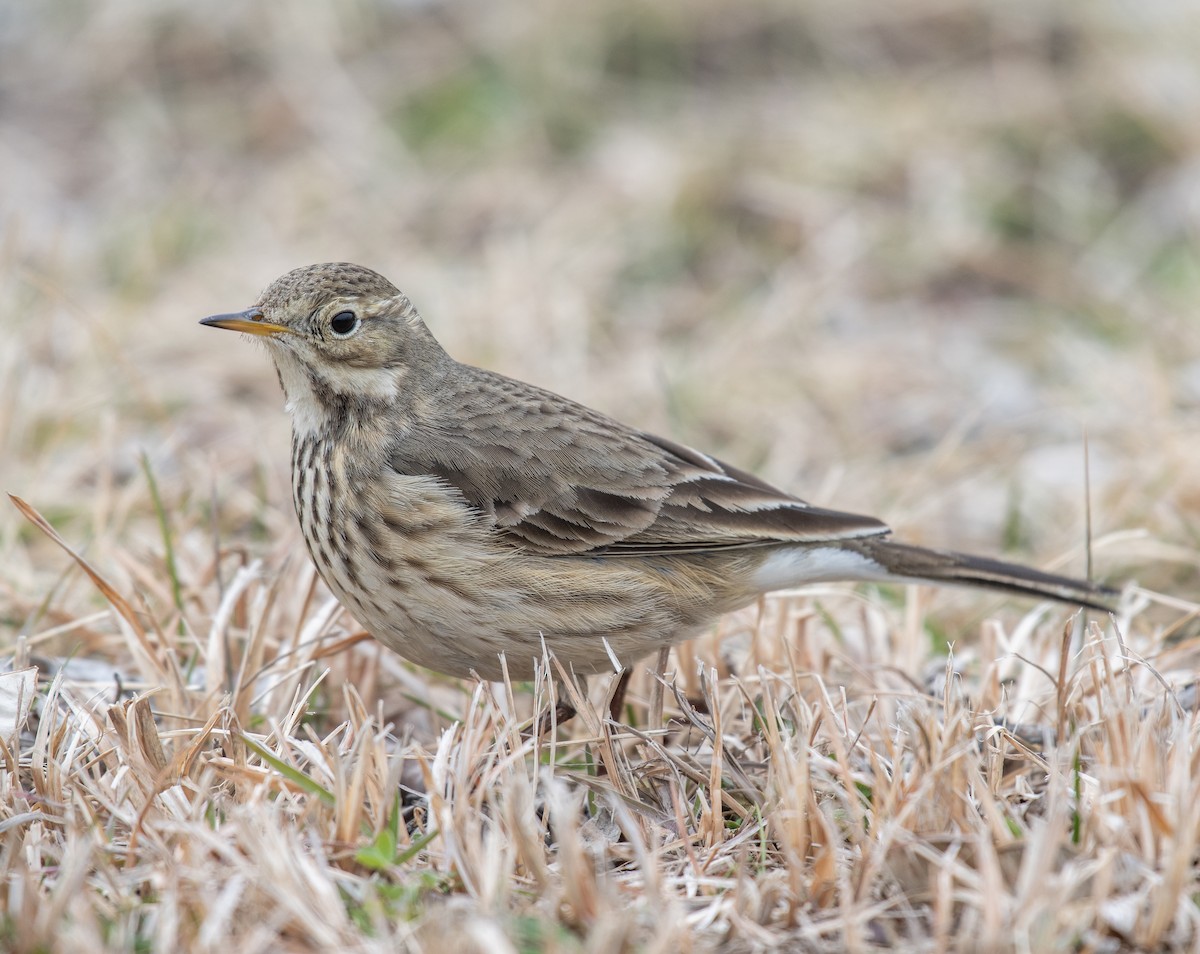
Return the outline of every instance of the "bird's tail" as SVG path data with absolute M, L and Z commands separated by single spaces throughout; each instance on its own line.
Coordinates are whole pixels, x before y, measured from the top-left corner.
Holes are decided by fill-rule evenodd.
M 942 584 L 956 584 L 983 587 L 1031 596 L 1051 599 L 1110 612 L 1118 592 L 1111 588 L 1086 581 L 1056 575 L 1002 561 L 954 552 L 923 548 L 876 538 L 865 538 L 843 542 L 842 546 L 859 553 L 884 569 L 888 577 Z

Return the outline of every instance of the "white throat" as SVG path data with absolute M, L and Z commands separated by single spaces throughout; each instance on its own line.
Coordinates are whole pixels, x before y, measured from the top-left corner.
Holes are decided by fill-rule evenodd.
M 396 397 L 404 371 L 400 368 L 359 368 L 338 366 L 336 377 L 332 377 L 305 363 L 289 348 L 274 348 L 272 354 L 285 394 L 285 410 L 292 417 L 293 431 L 300 436 L 314 434 L 322 430 L 329 412 L 317 395 L 318 388 L 328 393 L 349 394 L 368 401 L 375 400 L 390 401 Z

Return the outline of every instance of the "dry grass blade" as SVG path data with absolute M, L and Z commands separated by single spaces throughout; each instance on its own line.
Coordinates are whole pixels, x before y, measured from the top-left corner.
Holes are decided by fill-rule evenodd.
M 0 250 L 0 470 L 13 504 L 0 517 L 0 951 L 34 954 L 82 951 L 433 952 L 1082 951 L 1105 953 L 1200 950 L 1200 601 L 1200 337 L 1198 9 L 1195 4 L 990 4 L 692 0 L 691 4 L 347 3 L 110 3 L 7 4 L 0 29 L 1 174 L 6 187 Z M 415 669 L 368 639 L 309 566 L 292 510 L 287 423 L 264 355 L 195 325 L 205 314 L 245 307 L 274 275 L 325 258 L 359 261 L 397 279 L 454 357 L 531 381 L 743 467 L 818 504 L 885 516 L 904 540 L 994 554 L 1128 587 L 1118 614 L 1077 626 L 1067 611 L 963 591 L 824 586 L 772 598 L 634 670 L 619 719 L 605 718 L 609 678 L 581 687 L 549 659 L 532 684 L 481 685 Z M 561 698 L 581 715 L 538 736 L 536 726 Z
M 17 509 L 35 526 L 72 558 L 75 563 L 84 571 L 108 602 L 120 615 L 143 643 L 148 651 L 150 650 L 147 634 L 133 607 L 109 582 L 63 539 L 45 518 L 34 508 L 16 494 L 8 493 L 9 498 Z

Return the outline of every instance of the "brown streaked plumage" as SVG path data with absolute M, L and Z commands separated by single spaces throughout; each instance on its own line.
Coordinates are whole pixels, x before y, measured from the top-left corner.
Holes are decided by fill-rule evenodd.
M 379 274 L 351 264 L 325 264 L 294 270 L 271 284 L 251 310 L 204 319 L 204 324 L 259 335 L 268 343 L 293 421 L 293 491 L 301 528 L 319 572 L 338 598 L 385 645 L 415 662 L 446 673 L 500 678 L 502 653 L 514 678 L 530 676 L 544 640 L 562 662 L 583 673 L 612 669 L 610 651 L 624 665 L 689 636 L 720 614 L 748 604 L 764 592 L 818 581 L 874 579 L 976 585 L 1104 609 L 1113 590 L 995 560 L 893 543 L 884 524 L 873 518 L 816 508 L 714 458 L 632 428 L 554 393 L 453 360 L 434 339 L 408 299 Z

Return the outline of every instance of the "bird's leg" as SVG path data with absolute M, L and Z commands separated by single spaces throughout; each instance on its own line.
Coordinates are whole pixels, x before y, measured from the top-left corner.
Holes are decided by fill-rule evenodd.
M 564 724 L 573 718 L 577 712 L 576 708 L 559 695 L 553 709 L 548 708 L 542 712 L 537 724 L 537 732 L 539 736 L 551 733 L 556 726 Z
M 632 672 L 631 668 L 625 667 L 617 673 L 610 692 L 608 710 L 610 719 L 615 722 L 619 720 L 623 706 L 626 693 Z
M 557 725 L 564 724 L 577 714 L 577 707 L 567 699 L 573 695 L 561 679 L 555 679 L 555 704 L 553 710 L 548 708 L 539 717 L 537 730 L 539 734 L 549 733 Z M 611 721 L 619 721 L 632 671 L 628 668 L 624 668 L 616 673 L 611 685 L 608 706 L 608 713 Z
M 663 728 L 663 713 L 664 703 L 663 680 L 670 654 L 670 647 L 665 647 L 659 650 L 653 675 L 654 677 L 651 689 L 647 723 L 648 729 L 652 731 Z
M 548 659 L 547 663 L 553 666 L 549 671 L 558 670 L 549 682 L 552 686 L 553 709 L 547 708 L 538 719 L 536 730 L 538 735 L 548 734 L 554 731 L 555 727 L 571 720 L 578 713 L 578 706 L 586 696 L 586 678 L 581 689 L 579 685 L 579 677 L 563 668 L 557 659 Z

